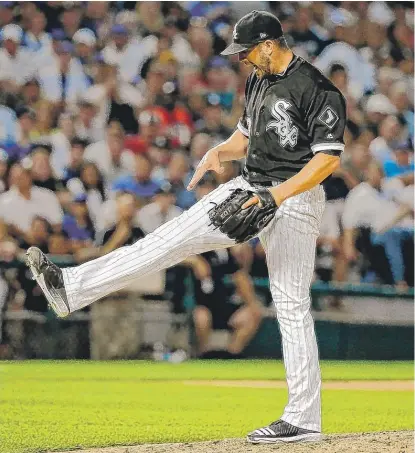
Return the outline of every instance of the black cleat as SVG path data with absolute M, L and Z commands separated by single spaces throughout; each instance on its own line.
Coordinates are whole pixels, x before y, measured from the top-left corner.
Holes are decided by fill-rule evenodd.
M 321 433 L 296 427 L 282 420 L 278 420 L 265 427 L 255 430 L 247 435 L 247 441 L 254 444 L 261 443 L 295 442 L 314 442 L 322 439 Z
M 39 285 L 48 301 L 50 306 L 54 311 L 58 317 L 64 317 L 70 314 L 70 309 L 64 285 L 63 276 L 62 272 L 59 267 L 52 263 L 40 249 L 36 247 L 31 247 L 26 251 L 27 260 L 27 264 L 31 271 L 34 279 Z

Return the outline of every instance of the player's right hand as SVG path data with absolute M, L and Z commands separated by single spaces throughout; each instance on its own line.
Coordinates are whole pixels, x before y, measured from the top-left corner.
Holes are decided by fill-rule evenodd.
M 198 165 L 192 178 L 187 187 L 187 190 L 192 190 L 196 185 L 202 178 L 206 172 L 210 170 L 214 171 L 219 174 L 223 173 L 224 169 L 220 162 L 218 152 L 216 149 L 212 149 L 207 152 Z

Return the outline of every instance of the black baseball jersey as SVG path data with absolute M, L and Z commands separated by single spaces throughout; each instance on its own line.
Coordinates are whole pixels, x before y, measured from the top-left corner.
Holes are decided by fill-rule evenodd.
M 245 91 L 245 109 L 237 127 L 249 140 L 247 155 L 243 175 L 250 183 L 261 183 L 288 179 L 300 171 L 312 158 L 318 152 L 334 155 L 340 155 L 344 148 L 343 134 L 346 122 L 346 108 L 345 99 L 337 88 L 316 68 L 300 57 L 295 56 L 284 73 L 258 78 L 254 71 L 247 79 Z

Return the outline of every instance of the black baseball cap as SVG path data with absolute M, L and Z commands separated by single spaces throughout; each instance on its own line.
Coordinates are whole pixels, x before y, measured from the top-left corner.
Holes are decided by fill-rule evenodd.
M 266 40 L 271 39 L 271 40 L 280 38 L 283 34 L 282 27 L 280 22 L 277 17 L 270 13 L 265 11 L 260 11 L 254 10 L 241 18 L 235 25 L 233 33 L 233 41 L 220 55 L 232 55 L 244 51 L 257 44 Z

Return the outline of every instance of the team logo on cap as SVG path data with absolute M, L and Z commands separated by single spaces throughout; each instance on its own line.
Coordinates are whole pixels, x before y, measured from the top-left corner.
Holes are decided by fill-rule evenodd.
M 237 41 L 239 38 L 239 34 L 236 28 L 236 25 L 233 30 L 233 41 Z
M 267 36 L 267 34 L 262 32 L 261 34 L 260 32 L 260 39 L 265 39 Z

